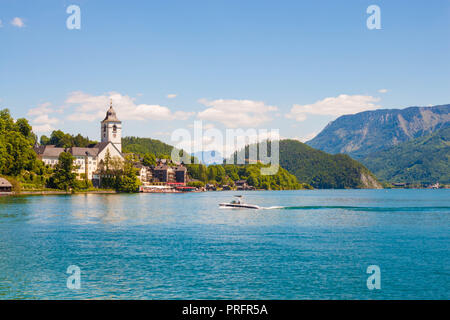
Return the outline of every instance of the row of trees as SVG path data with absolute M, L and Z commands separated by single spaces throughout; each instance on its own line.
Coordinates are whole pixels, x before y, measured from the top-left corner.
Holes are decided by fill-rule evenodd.
M 60 130 L 56 130 L 52 132 L 50 137 L 45 136 L 47 135 L 42 135 L 40 141 L 40 145 L 54 145 L 57 147 L 65 148 L 76 147 L 88 147 L 89 145 L 96 144 L 96 141 L 91 141 L 88 137 L 84 137 L 80 134 L 75 136 L 64 132 Z
M 266 166 L 262 164 L 236 165 L 229 164 L 223 165 L 212 165 L 206 166 L 202 164 L 191 164 L 187 166 L 189 175 L 193 178 L 202 182 L 203 183 L 208 183 L 233 186 L 235 181 L 242 180 L 247 180 L 247 183 L 252 186 L 259 189 L 274 190 L 286 190 L 312 188 L 308 185 L 299 183 L 296 177 L 280 167 L 277 173 L 273 175 L 261 175 L 261 169 Z

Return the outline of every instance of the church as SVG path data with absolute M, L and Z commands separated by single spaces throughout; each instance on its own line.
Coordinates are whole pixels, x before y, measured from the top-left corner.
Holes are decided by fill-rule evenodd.
M 122 153 L 122 123 L 117 117 L 111 101 L 110 107 L 106 114 L 106 115 L 100 126 L 101 142 L 93 146 L 85 148 L 78 147 L 64 148 L 60 148 L 53 145 L 37 146 L 35 150 L 39 158 L 47 165 L 54 166 L 58 163 L 59 155 L 63 152 L 68 152 L 75 158 L 74 162 L 75 170 L 78 179 L 84 179 L 86 176 L 88 180 L 92 180 L 97 170 L 99 165 L 108 153 L 111 158 L 118 158 L 124 161 L 124 157 Z

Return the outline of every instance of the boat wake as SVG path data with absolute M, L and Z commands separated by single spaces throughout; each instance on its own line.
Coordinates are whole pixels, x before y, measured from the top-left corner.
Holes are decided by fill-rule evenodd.
M 272 206 L 270 207 L 261 207 L 261 209 L 268 210 L 278 209 L 283 210 L 327 210 L 332 209 L 352 211 L 357 211 L 380 212 L 415 212 L 438 211 L 450 211 L 450 207 L 446 206 L 432 207 L 373 207 L 351 206 Z

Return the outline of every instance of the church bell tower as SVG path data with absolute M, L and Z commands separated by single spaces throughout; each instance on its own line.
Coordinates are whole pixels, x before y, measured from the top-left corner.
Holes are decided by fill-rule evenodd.
M 101 142 L 110 142 L 114 144 L 121 153 L 122 151 L 121 136 L 122 126 L 122 122 L 118 119 L 115 111 L 112 106 L 112 100 L 111 98 L 110 107 L 108 111 L 107 111 L 105 119 L 101 123 Z

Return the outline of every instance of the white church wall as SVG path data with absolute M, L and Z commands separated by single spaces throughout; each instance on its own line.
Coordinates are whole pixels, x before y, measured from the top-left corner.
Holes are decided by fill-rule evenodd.
M 123 157 L 121 153 L 110 143 L 98 154 L 98 162 L 101 162 L 99 161 L 104 160 L 108 150 L 110 150 L 109 151 L 111 158 L 116 157 L 118 157 L 122 159 L 123 161 Z

